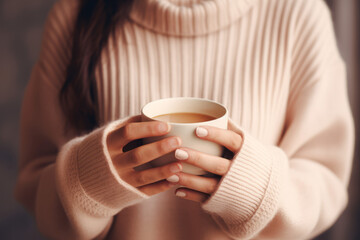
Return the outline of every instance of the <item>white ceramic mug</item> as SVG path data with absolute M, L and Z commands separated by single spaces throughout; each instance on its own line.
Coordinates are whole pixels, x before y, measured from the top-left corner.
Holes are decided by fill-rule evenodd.
M 223 147 L 213 142 L 200 139 L 195 135 L 195 131 L 198 126 L 206 126 L 204 125 L 212 126 L 224 129 L 227 129 L 228 119 L 228 112 L 225 106 L 211 100 L 196 98 L 189 98 L 170 98 L 157 100 L 149 103 L 144 106 L 141 111 L 142 121 L 154 121 L 156 116 L 175 113 L 195 113 L 207 115 L 215 118 L 216 119 L 204 122 L 184 123 L 177 123 L 169 122 L 171 129 L 167 135 L 163 136 L 144 139 L 144 143 L 150 143 L 171 136 L 177 136 L 181 138 L 183 147 L 191 148 L 204 153 L 217 156 L 221 156 L 223 153 Z M 169 153 L 151 162 L 155 166 L 160 166 L 175 161 L 174 153 Z M 205 171 L 197 167 L 183 163 L 183 172 L 198 175 L 206 174 Z

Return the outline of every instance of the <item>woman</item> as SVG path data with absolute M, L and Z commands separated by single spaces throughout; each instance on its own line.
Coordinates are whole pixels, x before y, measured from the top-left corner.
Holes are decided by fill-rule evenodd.
M 354 140 L 352 119 L 346 93 L 345 67 L 337 49 L 329 11 L 322 0 L 224 0 L 198 1 L 159 0 L 111 1 L 89 0 L 85 1 L 60 0 L 51 11 L 46 24 L 41 53 L 26 91 L 22 113 L 20 172 L 16 189 L 17 199 L 34 214 L 40 230 L 47 237 L 57 239 L 260 239 L 306 239 L 314 237 L 331 226 L 346 206 Z M 204 126 L 197 130 L 198 137 L 221 144 L 234 154 L 231 160 L 207 155 L 181 147 L 181 139 L 175 137 L 134 148 L 130 143 L 146 137 L 164 135 L 169 130 L 167 125 L 159 122 L 140 123 L 137 115 L 144 104 L 156 98 L 189 96 L 213 99 L 228 107 L 231 119 L 228 131 Z M 173 150 L 179 161 L 161 167 L 138 171 L 133 169 Z M 190 175 L 182 172 L 182 162 L 187 162 L 219 176 L 218 178 Z

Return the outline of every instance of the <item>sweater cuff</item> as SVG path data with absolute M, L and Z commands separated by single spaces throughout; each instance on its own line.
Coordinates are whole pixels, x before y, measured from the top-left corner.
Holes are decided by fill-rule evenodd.
M 86 136 L 72 140 L 63 147 L 57 160 L 57 173 L 58 185 L 61 189 L 62 195 L 61 200 L 69 199 L 73 204 L 78 204 L 87 212 L 95 216 L 104 217 L 113 216 L 122 209 L 126 207 L 137 203 L 144 199 L 148 199 L 148 196 L 127 183 L 120 178 L 112 162 L 107 148 L 106 141 L 108 134 L 119 127 L 127 121 L 125 120 L 118 120 L 104 127 L 98 129 Z
M 261 230 L 273 218 L 277 211 L 285 170 L 287 166 L 287 158 L 284 152 L 277 147 L 264 145 L 248 134 L 238 128 L 234 130 L 244 138 L 241 149 L 233 158 L 231 167 L 226 175 L 224 175 L 216 191 L 203 205 L 203 209 L 216 217 L 220 217 L 225 224 L 227 230 L 237 236 L 242 235 L 243 237 L 255 234 L 255 232 Z

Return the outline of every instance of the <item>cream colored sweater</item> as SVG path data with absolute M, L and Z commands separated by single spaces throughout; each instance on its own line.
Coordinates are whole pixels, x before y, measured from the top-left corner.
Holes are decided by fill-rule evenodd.
M 353 122 L 347 98 L 345 67 L 337 49 L 330 15 L 325 3 L 321 0 L 138 0 L 123 28 L 118 28 L 115 36 L 104 51 L 96 74 L 102 127 L 84 136 L 64 135 L 65 117 L 59 107 L 58 94 L 64 80 L 66 67 L 69 61 L 72 35 L 78 4 L 76 0 L 60 0 L 53 8 L 48 17 L 43 38 L 41 54 L 34 68 L 24 99 L 21 122 L 21 149 L 20 170 L 16 191 L 17 199 L 34 214 L 40 231 L 51 239 L 90 239 L 95 238 L 141 240 L 204 239 L 208 240 L 239 239 L 310 239 L 330 227 L 336 220 L 347 204 L 347 187 L 351 171 L 354 136 Z M 222 179 L 216 191 L 207 202 L 201 205 L 175 197 L 173 189 L 150 198 L 119 178 L 113 166 L 104 140 L 109 132 L 130 116 L 137 115 L 144 104 L 156 98 L 189 96 L 213 99 L 222 103 L 228 107 L 232 121 L 230 128 L 243 136 L 244 140 L 241 150 L 233 158 L 230 170 Z

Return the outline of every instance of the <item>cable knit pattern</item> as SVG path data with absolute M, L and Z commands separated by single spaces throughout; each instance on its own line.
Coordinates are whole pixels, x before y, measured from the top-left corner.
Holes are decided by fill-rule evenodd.
M 354 127 L 347 97 L 345 66 L 338 52 L 328 9 L 322 0 L 135 0 L 129 18 L 122 27 L 117 28 L 101 55 L 96 71 L 100 123 L 101 127 L 82 137 L 64 130 L 65 117 L 58 102 L 58 95 L 65 78 L 65 72 L 71 53 L 71 41 L 79 5 L 76 0 L 59 0 L 49 14 L 45 27 L 40 57 L 34 68 L 24 98 L 21 120 L 21 150 L 19 179 L 16 188 L 16 196 L 36 217 L 39 228 L 44 235 L 52 239 L 91 239 L 98 238 L 131 240 L 146 239 L 202 239 L 211 240 L 234 239 L 309 239 L 329 228 L 342 212 L 347 202 L 347 186 L 350 176 L 354 143 Z M 220 102 L 229 109 L 230 123 L 228 127 L 243 137 L 242 147 L 232 160 L 230 169 L 222 178 L 216 190 L 205 203 L 201 205 L 175 197 L 172 189 L 150 198 L 123 181 L 118 175 L 107 151 L 106 140 L 108 133 L 126 123 L 126 118 L 140 113 L 141 107 L 152 100 L 179 96 L 205 98 Z

